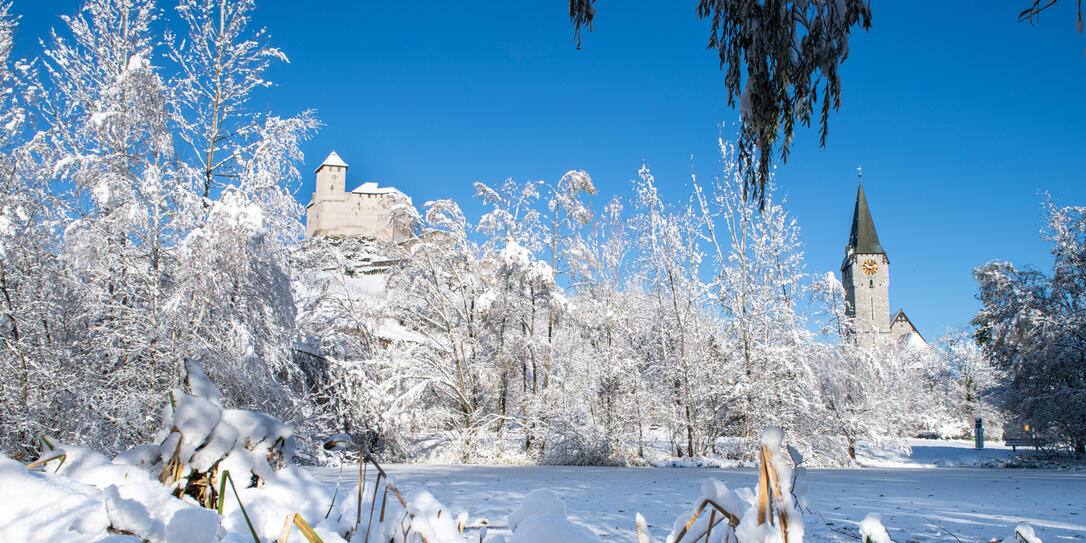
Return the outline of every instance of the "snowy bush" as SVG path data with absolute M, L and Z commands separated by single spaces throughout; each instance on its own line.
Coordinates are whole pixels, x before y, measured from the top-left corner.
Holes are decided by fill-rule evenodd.
M 338 502 L 328 488 L 291 462 L 294 444 L 291 427 L 264 413 L 221 408 L 221 393 L 195 362 L 188 362 L 187 391 L 175 389 L 164 417 L 166 425 L 155 444 L 143 445 L 117 455 L 112 461 L 97 451 L 63 444 L 44 450 L 35 470 L 0 455 L 0 495 L 8 505 L 0 509 L 0 541 L 98 541 L 121 534 L 156 543 L 207 543 L 211 541 L 276 541 L 285 527 L 309 525 L 324 542 L 356 540 L 368 533 L 377 540 L 404 543 L 413 532 L 434 543 L 460 543 L 459 528 L 466 516 L 454 516 L 425 490 L 407 499 L 402 506 L 395 499 L 381 505 L 383 517 L 362 517 L 358 512 L 376 507 L 374 487 L 365 483 Z M 301 541 L 297 531 L 290 541 Z

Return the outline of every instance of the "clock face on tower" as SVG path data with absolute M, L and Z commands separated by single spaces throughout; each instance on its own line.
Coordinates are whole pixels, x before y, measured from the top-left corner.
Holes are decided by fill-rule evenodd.
M 874 275 L 878 270 L 878 264 L 875 260 L 871 259 L 867 259 L 862 264 L 861 268 L 864 273 L 868 275 Z

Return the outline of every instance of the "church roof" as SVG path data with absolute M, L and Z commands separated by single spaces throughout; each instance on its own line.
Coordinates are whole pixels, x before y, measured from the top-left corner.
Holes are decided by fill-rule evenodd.
M 347 163 L 345 163 L 341 157 L 333 150 L 326 158 L 317 169 L 318 172 L 321 168 L 325 166 L 348 167 Z
M 848 246 L 851 252 L 861 254 L 886 254 L 880 244 L 862 186 L 860 181 L 857 194 Z
M 915 334 L 918 339 L 926 345 L 926 342 L 915 326 L 907 316 L 903 310 L 899 308 L 899 309 L 890 320 L 892 330 L 897 325 L 907 325 L 911 334 Z

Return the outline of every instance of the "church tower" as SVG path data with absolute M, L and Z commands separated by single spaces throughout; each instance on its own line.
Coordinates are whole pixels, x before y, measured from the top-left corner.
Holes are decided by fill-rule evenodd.
M 850 235 L 844 259 L 841 266 L 842 282 L 845 292 L 847 315 L 855 320 L 854 339 L 860 346 L 870 346 L 879 335 L 889 334 L 891 326 L 889 314 L 889 260 L 879 241 L 863 189 L 861 177 L 857 193 Z

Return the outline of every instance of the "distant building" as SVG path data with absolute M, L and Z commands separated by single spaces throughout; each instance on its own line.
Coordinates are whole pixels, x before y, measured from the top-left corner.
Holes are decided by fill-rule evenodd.
M 894 341 L 925 342 L 901 308 L 891 317 L 889 311 L 889 260 L 879 241 L 862 186 L 862 180 L 859 184 L 846 254 L 841 266 L 842 284 L 845 290 L 846 314 L 855 320 L 855 328 L 852 332 L 853 339 L 860 345 L 871 346 L 877 336 L 888 337 Z
M 379 187 L 377 182 L 365 182 L 350 192 L 345 191 L 347 165 L 333 150 L 316 170 L 316 185 L 311 202 L 307 205 L 306 232 L 307 237 L 324 236 L 363 236 L 393 243 L 406 240 L 413 234 L 408 227 L 394 225 L 391 220 L 393 208 L 399 204 L 411 205 L 411 199 L 394 187 Z

